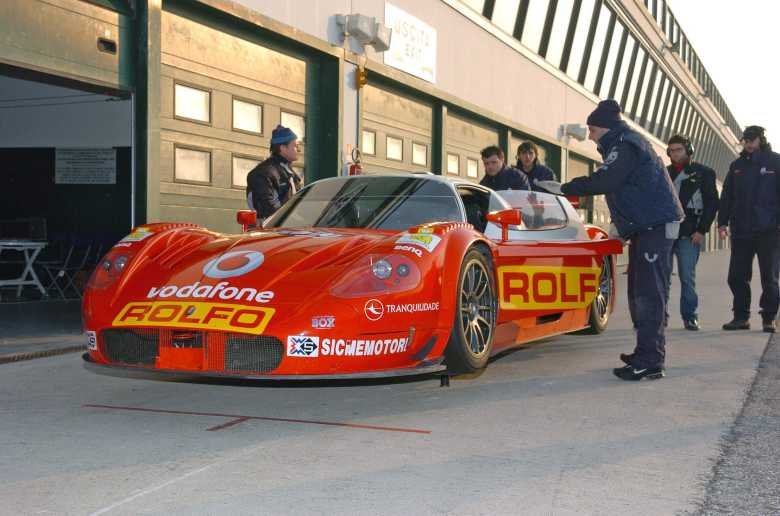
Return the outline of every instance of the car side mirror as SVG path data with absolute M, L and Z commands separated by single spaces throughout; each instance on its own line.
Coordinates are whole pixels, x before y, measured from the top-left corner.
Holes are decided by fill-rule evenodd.
M 254 227 L 257 222 L 257 213 L 253 210 L 239 210 L 237 213 L 237 221 L 242 227 L 242 231 L 246 232 L 250 226 Z
M 569 196 L 565 196 L 566 198 L 575 209 L 578 209 L 580 206 L 580 197 L 578 196 L 573 195 Z
M 516 209 L 507 209 L 488 213 L 486 216 L 487 221 L 500 225 L 502 229 L 502 241 L 508 241 L 508 236 L 509 226 L 514 225 L 520 225 L 522 222 L 522 215 L 520 210 Z

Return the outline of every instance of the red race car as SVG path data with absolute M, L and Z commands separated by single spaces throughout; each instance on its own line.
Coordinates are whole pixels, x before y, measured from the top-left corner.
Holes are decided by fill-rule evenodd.
M 309 184 L 259 228 L 235 235 L 219 234 L 191 224 L 157 223 L 138 227 L 107 254 L 89 280 L 84 297 L 83 317 L 89 340 L 85 361 L 95 367 L 144 369 L 160 372 L 270 379 L 353 378 L 415 374 L 446 370 L 458 373 L 484 369 L 490 356 L 513 346 L 552 335 L 582 330 L 598 333 L 605 329 L 615 300 L 615 255 L 622 252 L 621 242 L 609 238 L 599 227 L 583 225 L 573 206 L 563 197 L 528 191 L 497 192 L 463 181 L 413 174 L 330 178 Z M 248 221 L 255 212 L 239 212 L 239 220 Z

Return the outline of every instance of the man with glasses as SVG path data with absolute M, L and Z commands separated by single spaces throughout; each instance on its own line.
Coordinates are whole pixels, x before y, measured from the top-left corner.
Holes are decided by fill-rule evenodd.
M 676 260 L 681 287 L 680 310 L 685 329 L 695 331 L 700 329 L 698 319 L 698 297 L 695 284 L 696 268 L 704 238 L 714 220 L 718 207 L 718 196 L 715 170 L 691 160 L 695 150 L 692 142 L 684 135 L 673 135 L 668 142 L 667 154 L 671 161 L 667 170 L 674 184 L 681 204 L 685 213 L 685 218 L 681 224 L 679 234 L 673 246 L 672 253 Z
M 723 325 L 723 330 L 746 330 L 750 328 L 751 281 L 754 255 L 758 257 L 762 288 L 759 304 L 765 332 L 775 333 L 780 293 L 778 286 L 779 261 L 780 201 L 780 155 L 773 153 L 764 133 L 765 129 L 759 126 L 749 126 L 744 131 L 741 139 L 743 150 L 735 161 L 731 163 L 724 182 L 718 219 L 719 235 L 722 240 L 731 235 L 731 252 L 728 276 L 728 283 L 733 295 L 733 320 Z
M 271 215 L 290 199 L 302 185 L 302 180 L 292 168 L 292 163 L 297 160 L 299 151 L 297 135 L 289 128 L 279 125 L 273 130 L 270 145 L 271 156 L 251 170 L 247 176 L 247 204 L 257 212 L 259 227 L 263 220 Z

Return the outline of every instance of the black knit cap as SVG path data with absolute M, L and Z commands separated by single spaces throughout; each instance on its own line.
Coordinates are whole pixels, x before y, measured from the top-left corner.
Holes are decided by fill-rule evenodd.
M 619 104 L 614 99 L 609 99 L 600 102 L 594 111 L 587 117 L 587 125 L 610 129 L 622 121 L 621 114 L 622 110 Z

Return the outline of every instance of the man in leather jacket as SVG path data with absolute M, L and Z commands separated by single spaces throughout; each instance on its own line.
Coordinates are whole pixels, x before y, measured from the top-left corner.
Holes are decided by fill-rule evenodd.
M 263 220 L 271 215 L 290 199 L 302 185 L 302 180 L 292 168 L 292 163 L 298 159 L 298 143 L 296 134 L 288 128 L 279 125 L 272 131 L 271 146 L 271 156 L 251 170 L 247 176 L 247 204 L 257 212 L 259 227 Z
M 685 329 L 693 331 L 699 330 L 698 315 L 698 298 L 695 285 L 696 269 L 705 235 L 714 221 L 719 202 L 716 184 L 716 175 L 714 170 L 691 160 L 694 148 L 690 140 L 682 135 L 674 135 L 668 140 L 667 151 L 671 164 L 666 168 L 674 184 L 685 213 L 685 218 L 681 224 L 679 235 L 673 246 L 673 255 L 676 259 L 681 287 L 680 311 Z

